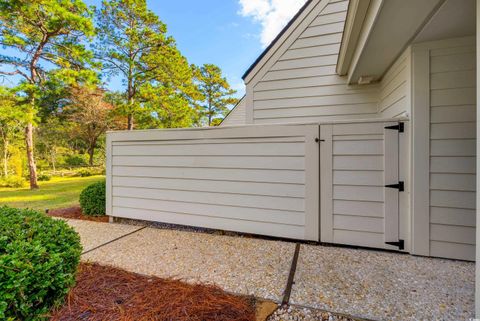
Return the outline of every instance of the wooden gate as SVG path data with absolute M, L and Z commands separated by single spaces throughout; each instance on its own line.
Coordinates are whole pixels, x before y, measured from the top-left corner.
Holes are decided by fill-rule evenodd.
M 407 224 L 406 183 L 404 178 L 408 161 L 408 153 L 406 135 L 407 126 L 402 122 L 379 121 L 321 125 L 320 130 L 322 142 L 320 154 L 321 224 L 321 241 L 324 242 L 390 249 L 404 250 L 410 244 L 405 244 L 408 231 Z

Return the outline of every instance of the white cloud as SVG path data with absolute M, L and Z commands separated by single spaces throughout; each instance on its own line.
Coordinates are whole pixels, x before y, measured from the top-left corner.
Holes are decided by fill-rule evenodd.
M 268 46 L 271 42 L 288 22 L 298 11 L 307 0 L 239 0 L 241 7 L 239 14 L 245 17 L 251 17 L 262 25 L 262 31 L 260 37 L 261 42 L 264 47 Z

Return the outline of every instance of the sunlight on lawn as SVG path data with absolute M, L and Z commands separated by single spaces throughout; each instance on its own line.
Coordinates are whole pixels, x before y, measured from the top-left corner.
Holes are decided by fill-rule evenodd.
M 87 186 L 92 183 L 103 180 L 105 176 L 93 176 L 89 177 L 71 177 L 65 178 L 59 177 L 55 177 L 46 182 L 39 182 L 40 189 L 36 190 L 31 190 L 27 188 L 14 189 L 10 188 L 0 188 L 0 206 L 5 205 L 22 208 L 31 208 L 43 211 L 48 208 L 50 209 L 67 207 L 77 205 L 80 192 Z

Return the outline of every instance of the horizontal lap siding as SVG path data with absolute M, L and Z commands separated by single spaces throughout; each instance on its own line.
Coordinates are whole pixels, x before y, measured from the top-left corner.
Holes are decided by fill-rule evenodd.
M 332 195 L 333 201 L 333 242 L 337 243 L 380 248 L 384 248 L 384 197 L 383 192 L 384 170 L 383 159 L 384 155 L 383 138 L 383 123 L 368 123 L 364 124 L 353 124 L 333 125 L 332 147 L 333 187 Z
M 111 203 L 113 216 L 222 229 L 302 239 L 305 238 L 306 213 L 306 137 L 301 135 L 297 136 L 256 137 L 243 139 L 241 133 L 237 138 L 224 138 L 220 134 L 217 138 L 193 139 L 112 141 L 111 146 Z M 256 130 L 245 128 L 246 131 Z
M 396 61 L 382 79 L 380 86 L 380 94 L 378 107 L 382 117 L 391 118 L 402 116 L 410 112 L 410 103 L 408 98 L 410 71 L 410 51 L 408 48 Z
M 475 171 L 476 155 L 475 141 L 476 137 L 475 78 L 475 49 L 473 45 L 469 47 L 456 47 L 431 50 L 430 62 L 430 212 L 430 255 L 461 259 L 474 260 L 475 238 L 475 195 L 476 175 Z
M 357 119 L 377 117 L 378 103 L 378 86 L 347 86 L 346 77 L 339 77 L 335 72 L 348 5 L 348 1 L 330 1 L 318 16 L 314 17 L 310 23 L 300 35 L 255 85 L 253 89 L 253 118 L 255 123 L 298 123 L 316 121 L 348 119 Z
M 246 101 L 243 97 L 235 107 L 227 116 L 221 124 L 221 126 L 239 125 L 243 125 L 246 124 Z

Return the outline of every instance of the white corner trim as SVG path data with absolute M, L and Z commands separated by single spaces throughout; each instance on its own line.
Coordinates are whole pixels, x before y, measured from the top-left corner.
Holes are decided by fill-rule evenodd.
M 411 147 L 412 145 L 411 188 L 411 208 L 412 222 L 411 227 L 412 235 L 412 254 L 428 256 L 430 252 L 430 191 L 429 187 L 430 179 L 430 82 L 430 50 L 426 47 L 412 49 L 412 116 Z

